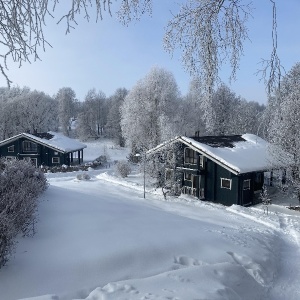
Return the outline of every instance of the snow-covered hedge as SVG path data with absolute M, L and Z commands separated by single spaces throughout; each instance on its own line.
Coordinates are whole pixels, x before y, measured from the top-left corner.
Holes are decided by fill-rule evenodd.
M 125 178 L 126 177 L 131 173 L 131 169 L 130 164 L 128 161 L 124 160 L 121 160 L 116 163 L 117 172 L 121 175 L 121 177 Z
M 85 173 L 79 173 L 81 174 L 77 174 L 76 178 L 78 179 L 76 180 L 90 180 L 91 178 L 89 174 Z
M 47 181 L 42 171 L 36 169 L 31 162 L 24 160 L 11 160 L 11 161 L 0 159 L 0 267 L 6 263 L 13 250 L 15 242 L 14 239 L 20 233 L 27 235 L 34 232 L 34 225 L 36 221 L 37 200 L 39 195 L 48 187 Z

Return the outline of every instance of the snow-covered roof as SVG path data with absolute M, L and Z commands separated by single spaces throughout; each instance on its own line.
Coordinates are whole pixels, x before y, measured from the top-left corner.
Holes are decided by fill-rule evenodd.
M 62 134 L 55 132 L 49 131 L 45 136 L 44 138 L 36 136 L 32 134 L 26 133 L 22 133 L 7 139 L 0 142 L 0 146 L 11 142 L 22 137 L 24 137 L 34 142 L 41 144 L 58 151 L 61 152 L 66 153 L 75 151 L 83 149 L 87 147 L 86 145 L 75 140 L 65 136 Z
M 257 171 L 264 171 L 269 169 L 274 166 L 278 167 L 273 156 L 269 153 L 268 149 L 269 143 L 254 134 L 246 134 L 238 136 L 233 136 L 224 143 L 222 142 L 219 144 L 215 142 L 211 143 L 211 138 L 208 143 L 205 139 L 181 136 L 177 137 L 154 148 L 148 151 L 148 155 L 171 143 L 180 142 L 188 146 L 194 150 L 202 154 L 222 166 L 226 169 L 237 175 L 239 174 Z

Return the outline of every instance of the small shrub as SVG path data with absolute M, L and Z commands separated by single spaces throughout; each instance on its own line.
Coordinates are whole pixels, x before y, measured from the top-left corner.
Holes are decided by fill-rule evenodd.
M 91 178 L 89 174 L 85 173 L 79 173 L 81 174 L 77 174 L 76 178 L 79 180 L 90 180 Z
M 272 204 L 272 201 L 270 197 L 269 196 L 268 191 L 266 186 L 264 186 L 261 193 L 260 194 L 260 199 L 263 205 L 268 205 Z
M 116 165 L 117 171 L 121 177 L 125 178 L 126 177 L 131 173 L 131 168 L 129 162 L 128 162 L 124 160 L 119 160 L 121 161 L 118 161 Z

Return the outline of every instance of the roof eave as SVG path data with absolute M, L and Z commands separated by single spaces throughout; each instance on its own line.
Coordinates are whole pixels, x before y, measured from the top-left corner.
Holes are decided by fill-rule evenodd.
M 61 153 L 68 153 L 77 151 L 82 150 L 88 146 L 84 145 L 83 147 L 77 148 L 73 150 L 69 150 L 67 151 L 55 146 L 47 144 L 40 140 L 33 137 L 32 136 L 25 133 L 22 133 L 15 136 L 9 138 L 5 140 L 0 142 L 0 146 L 3 145 L 7 144 L 11 142 L 20 138 L 20 137 L 24 137 L 30 140 L 40 144 L 49 148 L 53 150 L 57 151 Z

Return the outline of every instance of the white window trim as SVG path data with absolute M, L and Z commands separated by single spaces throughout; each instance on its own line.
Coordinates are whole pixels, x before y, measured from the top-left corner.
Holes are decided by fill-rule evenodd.
M 12 153 L 15 152 L 15 145 L 10 145 L 12 146 L 9 146 L 7 151 L 8 153 Z M 12 147 L 12 151 L 10 150 Z
M 203 155 L 199 155 L 199 163 L 200 167 L 204 168 L 204 156 Z
M 187 162 L 186 159 L 186 152 L 187 148 L 189 150 L 191 150 L 197 153 L 196 151 L 191 148 L 187 147 L 185 147 L 184 150 L 184 164 L 197 165 L 197 161 L 196 163 Z
M 196 196 L 196 189 L 191 187 L 184 186 L 182 190 L 183 194 L 191 195 L 192 196 Z
M 55 164 L 60 164 L 60 157 L 52 157 L 52 163 Z M 54 160 L 56 160 L 57 159 L 56 163 Z
M 250 190 L 251 183 L 251 179 L 247 179 L 243 181 L 243 190 Z M 245 189 L 244 184 L 245 182 L 249 182 L 249 187 L 246 187 Z
M 227 189 L 231 190 L 232 186 L 232 179 L 225 178 L 221 178 L 221 188 Z M 230 183 L 230 187 L 229 188 L 222 185 L 223 180 L 229 181 Z
M 184 180 L 188 181 L 192 181 L 192 175 L 193 174 L 189 173 L 184 172 Z M 189 180 L 187 177 L 189 174 L 191 177 Z

